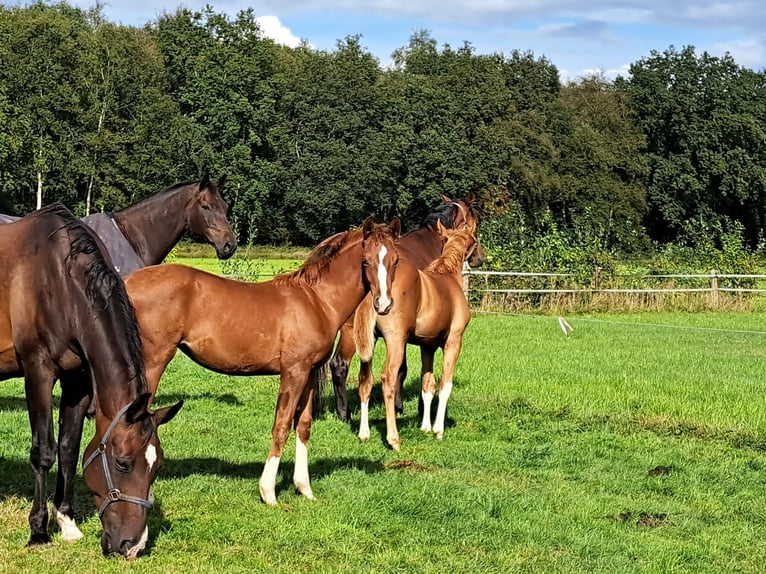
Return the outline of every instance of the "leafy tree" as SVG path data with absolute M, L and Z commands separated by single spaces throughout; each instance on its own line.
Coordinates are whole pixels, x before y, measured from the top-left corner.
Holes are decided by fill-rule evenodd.
M 645 134 L 650 171 L 647 192 L 648 212 L 646 225 L 651 237 L 663 242 L 679 238 L 687 221 L 696 220 L 713 229 L 726 217 L 741 222 L 752 245 L 756 242 L 766 223 L 766 155 L 764 123 L 766 119 L 766 76 L 737 66 L 729 54 L 719 59 L 704 52 L 697 57 L 693 47 L 685 47 L 679 51 L 672 46 L 663 53 L 652 52 L 650 56 L 630 65 L 631 78 L 617 82 L 632 98 L 639 126 Z

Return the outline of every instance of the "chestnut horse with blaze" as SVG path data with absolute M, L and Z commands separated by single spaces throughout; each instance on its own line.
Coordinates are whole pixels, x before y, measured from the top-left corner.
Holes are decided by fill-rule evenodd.
M 29 545 L 48 543 L 47 475 L 57 456 L 52 413 L 54 384 L 60 377 L 61 391 L 58 442 L 59 470 L 53 502 L 63 541 L 75 541 L 83 537 L 74 520 L 73 500 L 74 483 L 86 409 L 92 400 L 95 406 L 95 435 L 84 451 L 83 476 L 94 498 L 103 527 L 101 544 L 104 554 L 118 553 L 132 560 L 143 550 L 148 540 L 147 515 L 152 503 L 149 490 L 163 459 L 156 428 L 173 417 L 183 403 L 164 410 L 150 411 L 141 345 L 135 317 L 122 280 L 107 260 L 104 246 L 90 229 L 61 205 L 52 205 L 0 227 L 0 379 L 23 376 L 32 437 L 30 459 L 35 478 L 34 498 L 29 519 L 31 534 Z
M 281 455 L 292 425 L 296 431 L 295 486 L 306 498 L 314 499 L 309 480 L 307 444 L 310 436 L 312 396 L 315 382 L 331 353 L 337 331 L 366 295 L 371 293 L 376 315 L 388 313 L 394 305 L 390 295 L 398 259 L 399 220 L 395 217 L 390 225 L 376 224 L 369 218 L 361 229 L 336 234 L 322 241 L 312 252 L 298 270 L 261 283 L 251 283 L 229 279 L 185 266 L 172 264 L 149 267 L 137 271 L 125 278 L 128 293 L 135 307 L 141 333 L 149 388 L 155 392 L 162 374 L 178 348 L 198 364 L 217 372 L 233 375 L 281 375 L 271 445 L 260 481 L 261 498 L 269 505 L 276 505 L 275 482 Z
M 476 247 L 475 227 L 466 225 L 456 230 L 448 230 L 437 220 L 436 230 L 444 242 L 443 255 L 421 270 L 403 260 L 398 270 L 392 293 L 397 302 L 396 307 L 387 316 L 375 316 L 365 299 L 356 312 L 354 335 L 360 359 L 359 392 L 361 407 L 360 440 L 369 440 L 368 403 L 373 382 L 372 357 L 376 332 L 384 339 L 386 344 L 386 360 L 381 380 L 385 405 L 388 444 L 395 450 L 401 449 L 394 406 L 394 395 L 397 389 L 398 373 L 405 354 L 406 344 L 419 345 L 421 352 L 421 367 L 423 414 L 421 430 L 434 433 L 439 440 L 443 438 L 447 402 L 452 391 L 454 370 L 462 347 L 463 334 L 472 316 L 462 286 L 462 265 Z M 433 370 L 435 352 L 439 348 L 443 348 L 443 364 L 438 406 L 433 426 L 431 422 L 431 404 L 435 390 Z
M 421 270 L 442 255 L 444 240 L 437 230 L 437 221 L 450 230 L 465 226 L 475 230 L 479 223 L 474 210 L 475 197 L 472 192 L 466 198 L 454 200 L 444 195 L 441 196 L 442 202 L 429 213 L 419 227 L 403 235 L 398 244 L 400 259 Z M 330 365 L 333 383 L 336 411 L 340 419 L 351 423 L 347 399 L 347 384 L 348 370 L 351 360 L 356 352 L 353 330 L 354 316 L 351 316 L 343 326 Z M 407 367 L 405 356 L 400 367 L 395 398 L 395 407 L 397 412 L 402 412 L 401 389 L 406 377 Z M 467 260 L 468 265 L 473 268 L 483 265 L 485 258 L 484 249 L 477 237 L 477 243 Z M 316 405 L 314 411 L 319 412 L 321 405 Z

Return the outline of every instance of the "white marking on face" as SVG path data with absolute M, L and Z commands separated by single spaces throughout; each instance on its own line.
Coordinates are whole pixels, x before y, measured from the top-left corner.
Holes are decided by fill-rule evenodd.
M 157 453 L 156 448 L 153 444 L 149 444 L 145 452 L 145 457 L 149 466 L 149 470 L 152 470 L 153 466 L 157 459 Z
M 387 254 L 387 248 L 382 245 L 379 253 L 378 274 L 378 282 L 380 289 L 380 293 L 378 298 L 379 302 L 379 309 L 387 309 L 390 304 L 390 297 L 387 290 L 387 270 L 384 264 L 384 259 Z
M 134 560 L 138 555 L 145 547 L 148 540 L 148 527 L 145 528 L 137 544 L 130 548 L 126 556 L 127 560 Z

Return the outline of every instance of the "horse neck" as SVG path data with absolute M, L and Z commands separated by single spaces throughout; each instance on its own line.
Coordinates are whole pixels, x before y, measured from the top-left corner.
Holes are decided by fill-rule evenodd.
M 99 411 L 109 420 L 114 417 L 121 408 L 137 398 L 139 393 L 146 390 L 141 385 L 143 379 L 139 370 L 141 366 L 135 364 L 124 344 L 109 344 L 109 341 L 119 340 L 120 332 L 112 330 L 112 334 L 107 334 L 104 329 L 94 325 L 90 336 L 82 337 L 80 343 L 84 355 L 91 372 L 91 380 L 88 384 L 93 385 L 95 403 L 97 412 Z
M 113 213 L 114 220 L 139 257 L 148 265 L 161 263 L 180 239 L 187 226 L 186 210 L 192 186 L 188 185 L 173 190 L 160 193 Z
M 318 298 L 330 325 L 337 331 L 350 316 L 362 300 L 368 291 L 363 281 L 361 267 L 362 252 L 361 241 L 358 241 L 344 249 L 330 261 L 322 276 L 311 288 Z
M 412 231 L 402 236 L 398 244 L 398 248 L 400 253 L 400 257 L 404 257 L 411 263 L 419 268 L 423 268 L 442 255 L 443 243 L 437 232 L 429 226 L 425 226 Z

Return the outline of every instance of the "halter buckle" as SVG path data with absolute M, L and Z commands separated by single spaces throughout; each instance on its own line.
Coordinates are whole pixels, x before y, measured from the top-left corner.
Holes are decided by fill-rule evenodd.
M 107 495 L 108 499 L 112 502 L 116 502 L 120 500 L 122 495 L 120 490 L 116 488 L 113 488 L 108 491 Z

